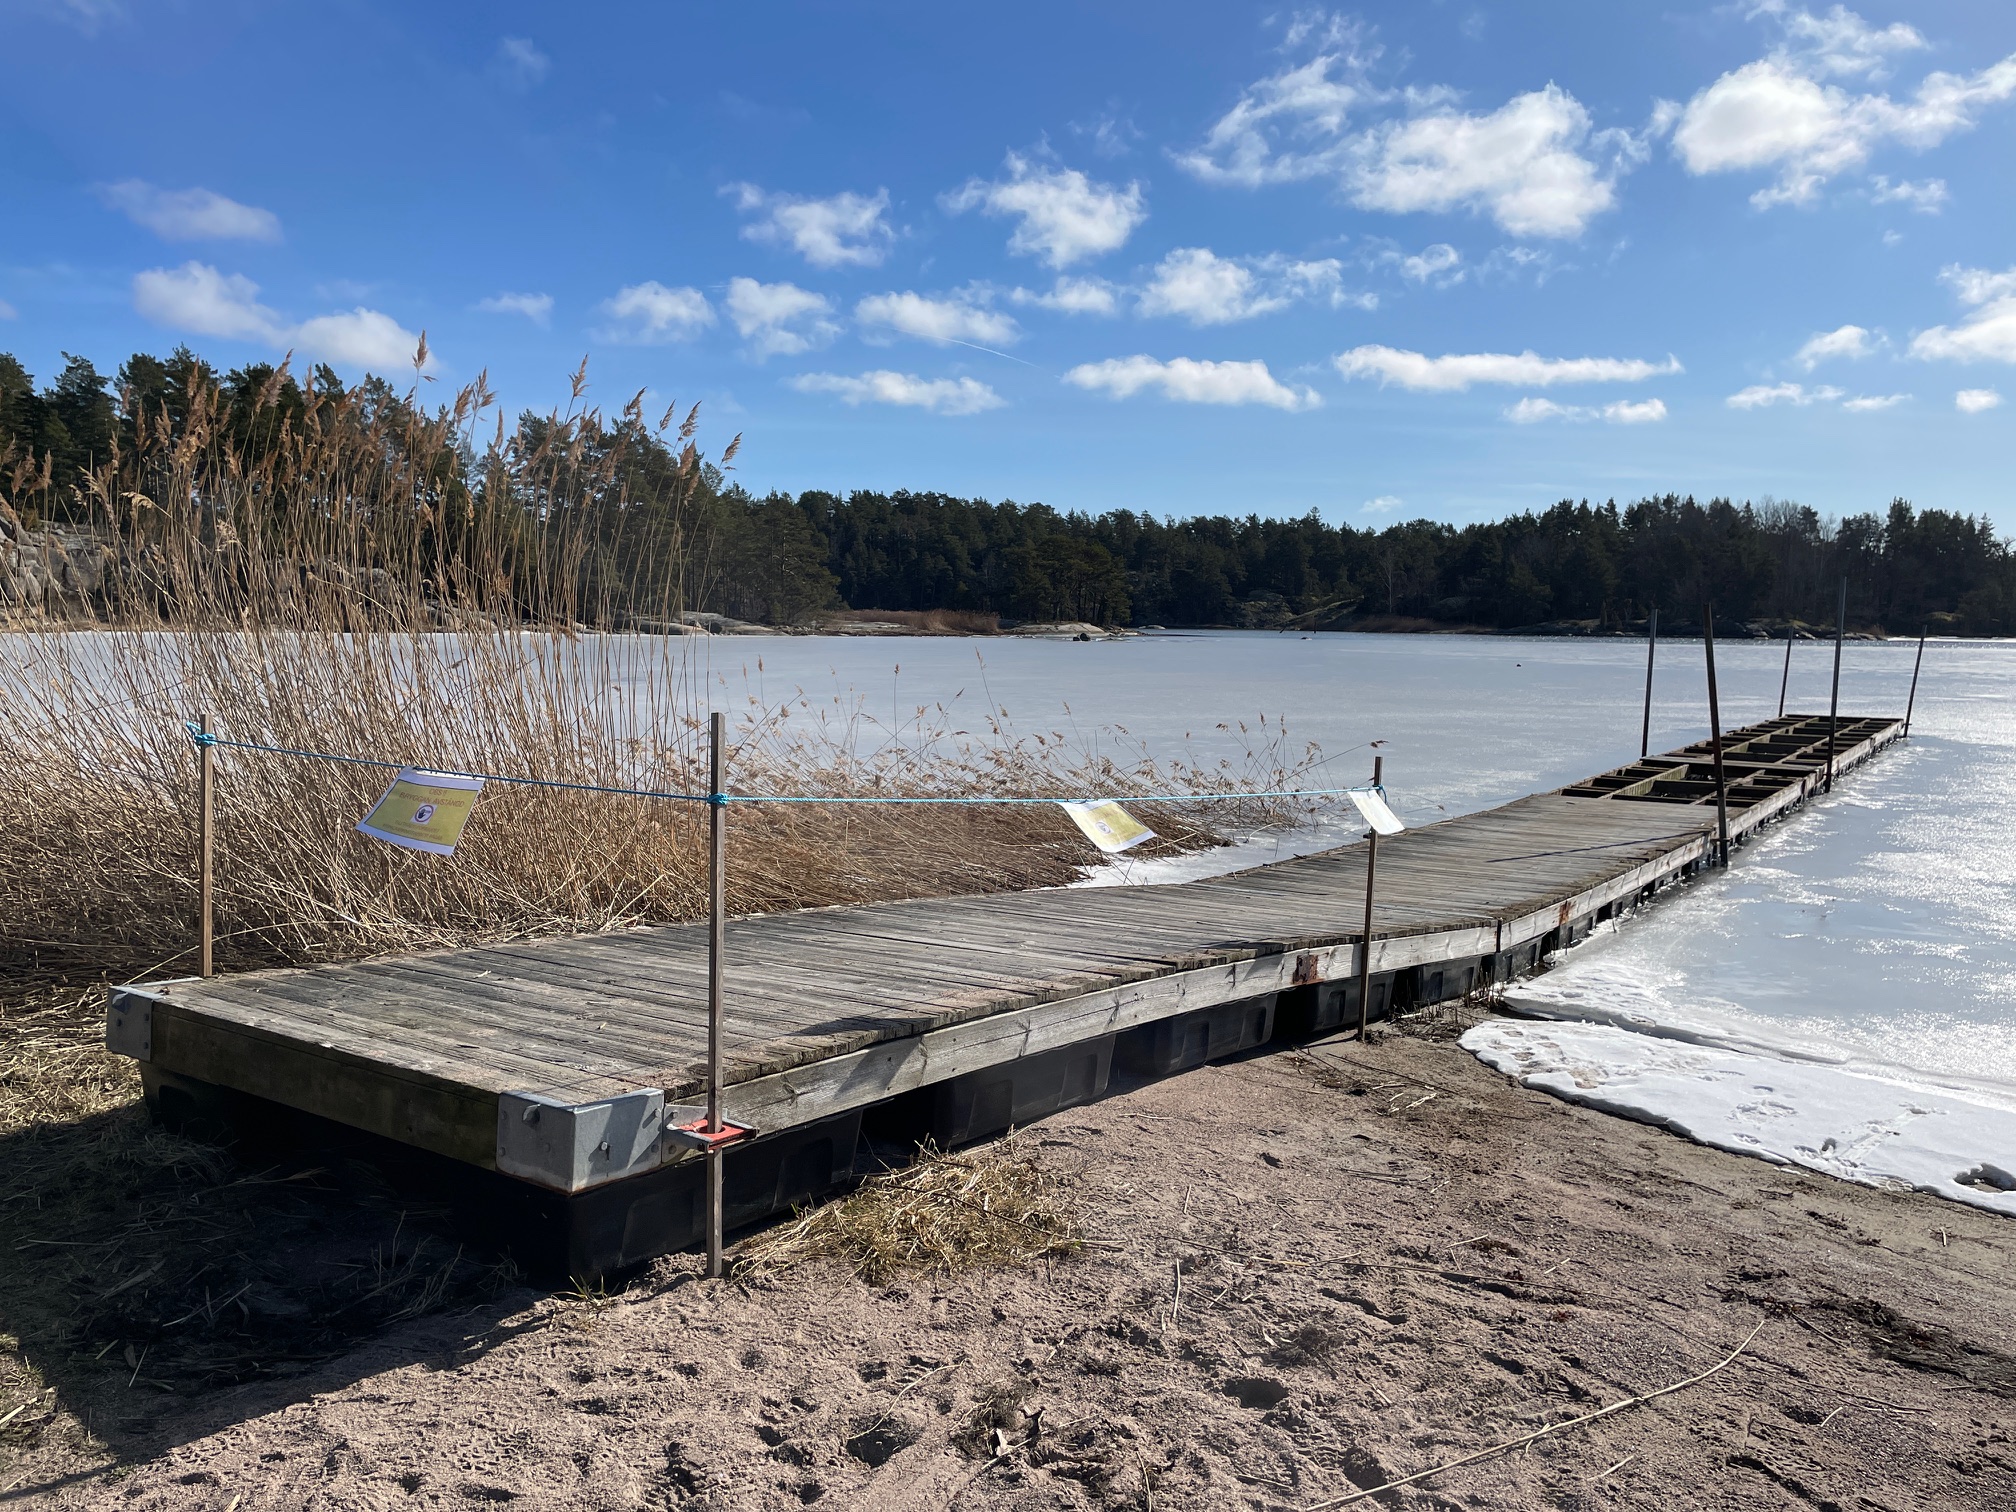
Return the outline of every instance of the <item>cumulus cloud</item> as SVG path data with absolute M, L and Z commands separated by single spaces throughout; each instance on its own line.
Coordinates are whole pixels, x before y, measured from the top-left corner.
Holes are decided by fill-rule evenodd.
M 715 322 L 714 310 L 698 289 L 687 287 L 670 288 L 654 280 L 625 287 L 599 307 L 609 321 L 598 334 L 603 340 L 637 344 L 663 344 L 690 339 Z
M 795 355 L 828 345 L 842 329 L 832 318 L 832 305 L 824 296 L 787 282 L 764 284 L 750 277 L 731 278 L 724 305 L 739 334 L 746 340 L 748 352 L 759 360 L 775 355 Z
M 1872 202 L 1880 204 L 1893 203 L 1902 204 L 1919 213 L 1937 214 L 1951 196 L 1943 179 L 1929 179 L 1922 182 L 1901 181 L 1893 182 L 1885 175 L 1872 175 L 1870 181 Z
M 1771 407 L 1781 404 L 1804 407 L 1817 403 L 1833 402 L 1844 397 L 1844 391 L 1836 387 L 1823 385 L 1809 388 L 1799 383 L 1788 381 L 1769 385 L 1751 385 L 1727 397 L 1725 404 L 1732 408 L 1745 410 Z
M 1769 170 L 1775 181 L 1750 196 L 1758 207 L 1811 202 L 1828 180 L 1862 166 L 1877 148 L 1890 142 L 1921 152 L 1974 125 L 1985 108 L 2016 96 L 2016 53 L 1973 74 L 1930 72 L 1907 99 L 1844 88 L 1831 77 L 1882 78 L 1892 57 L 1927 45 L 1914 29 L 1902 23 L 1878 30 L 1838 5 L 1823 18 L 1777 3 L 1758 7 L 1782 26 L 1785 41 L 1767 56 L 1728 72 L 1694 95 L 1682 111 L 1673 138 L 1674 151 L 1692 174 Z M 1923 209 L 1936 209 L 1945 194 L 1943 183 L 1891 186 L 1884 179 L 1876 191 Z
M 528 38 L 507 36 L 500 39 L 492 61 L 492 71 L 503 81 L 515 88 L 531 89 L 543 81 L 551 69 L 551 59 Z
M 872 403 L 920 408 L 933 413 L 953 416 L 970 415 L 1001 407 L 1006 403 L 990 386 L 970 378 L 928 380 L 915 375 L 886 370 L 876 370 L 853 376 L 825 373 L 803 374 L 788 381 L 799 392 L 833 394 L 849 405 Z
M 740 183 L 727 186 L 721 192 L 735 198 L 738 211 L 758 217 L 742 227 L 742 237 L 756 242 L 789 247 L 815 267 L 877 266 L 885 259 L 895 234 L 885 217 L 890 203 L 887 189 L 880 189 L 871 197 L 845 191 L 823 199 L 766 193 L 754 184 Z
M 1879 396 L 1858 396 L 1846 399 L 1841 407 L 1846 411 L 1859 413 L 1884 410 L 1909 401 L 1912 395 L 1902 393 Z
M 1875 344 L 1869 331 L 1857 325 L 1846 324 L 1831 332 L 1817 333 L 1800 347 L 1794 358 L 1808 373 L 1822 361 L 1836 358 L 1857 359 L 1865 358 L 1874 352 Z
M 1518 424 L 1531 424 L 1549 420 L 1582 421 L 1598 420 L 1614 424 L 1635 424 L 1656 423 L 1667 418 L 1668 411 L 1662 400 L 1656 398 L 1640 401 L 1618 401 L 1602 406 L 1583 406 L 1565 405 L 1539 397 L 1527 397 L 1505 410 L 1506 418 Z
M 1402 91 L 1380 88 L 1370 78 L 1378 55 L 1361 27 L 1332 25 L 1321 30 L 1321 51 L 1250 86 L 1192 150 L 1177 155 L 1177 163 L 1206 183 L 1244 187 L 1314 179 L 1334 179 L 1358 207 L 1395 213 L 1466 210 L 1487 215 L 1512 235 L 1573 238 L 1616 202 L 1616 180 L 1645 157 L 1649 137 L 1618 130 L 1597 131 L 1581 102 L 1554 84 L 1515 97 L 1491 112 L 1472 113 L 1456 108 L 1454 91 L 1433 86 Z
M 940 343 L 949 342 L 999 347 L 1016 341 L 1020 332 L 1011 316 L 985 307 L 977 295 L 936 298 L 908 291 L 871 296 L 856 303 L 855 318 L 869 340 L 887 340 L 892 333 Z
M 102 202 L 167 240 L 242 240 L 270 243 L 281 241 L 280 220 L 268 210 L 242 204 L 206 188 L 167 190 L 137 179 L 100 186 L 97 192 Z
M 1205 248 L 1182 248 L 1173 251 L 1156 267 L 1136 306 L 1143 316 L 1176 316 L 1199 326 L 1229 323 L 1281 310 L 1302 299 L 1323 300 L 1337 305 L 1346 299 L 1341 287 L 1341 264 L 1338 260 L 1296 261 L 1276 255 L 1260 258 L 1226 259 Z
M 1395 495 L 1382 495 L 1366 501 L 1360 507 L 1360 513 L 1377 515 L 1395 512 L 1404 506 L 1404 500 Z
M 362 307 L 347 312 L 318 316 L 294 326 L 258 300 L 258 286 L 240 274 L 225 275 L 212 266 L 193 261 L 175 269 L 151 269 L 134 276 L 133 303 L 138 313 L 164 327 L 192 334 L 251 341 L 275 347 L 297 347 L 330 362 L 390 373 L 411 366 L 422 338 L 382 312 Z
M 1398 263 L 1402 277 L 1412 282 L 1425 283 L 1432 280 L 1443 286 L 1460 281 L 1464 275 L 1460 268 L 1462 256 L 1454 247 L 1442 242 L 1425 247 L 1421 253 L 1409 255 L 1389 254 Z
M 1684 371 L 1677 359 L 1670 356 L 1662 363 L 1633 359 L 1592 357 L 1572 358 L 1544 358 L 1530 350 L 1517 354 L 1485 353 L 1436 356 L 1379 345 L 1365 345 L 1346 351 L 1333 359 L 1338 372 L 1346 378 L 1373 378 L 1413 390 L 1448 392 L 1466 390 L 1476 383 L 1534 386 L 1604 382 L 1633 382 Z
M 1936 326 L 1919 333 L 1910 344 L 1911 356 L 1931 360 L 2016 362 L 2016 266 L 1999 273 L 1954 265 L 1942 270 L 1941 278 L 1951 286 L 1963 304 L 1974 307 L 1961 323 L 1951 326 Z
M 1019 222 L 1007 245 L 1012 253 L 1037 257 L 1057 269 L 1119 249 L 1148 215 L 1139 182 L 1131 182 L 1124 188 L 1094 181 L 1078 170 L 1042 166 L 1012 152 L 1006 160 L 1007 178 L 994 181 L 974 179 L 941 199 L 943 207 L 954 214 L 980 208 L 986 214 L 1014 218 Z
M 1309 410 L 1322 402 L 1314 390 L 1285 385 L 1274 379 L 1263 361 L 1202 361 L 1179 357 L 1165 362 L 1141 355 L 1079 365 L 1065 373 L 1063 381 L 1083 389 L 1104 392 L 1119 400 L 1153 387 L 1167 398 L 1181 402 L 1235 406 L 1259 404 L 1290 411 Z
M 516 293 L 506 292 L 480 300 L 476 306 L 476 310 L 487 313 L 520 315 L 543 328 L 549 324 L 554 301 L 549 293 Z
M 1048 293 L 1019 288 L 1013 289 L 1008 297 L 1016 304 L 1053 310 L 1068 314 L 1115 315 L 1119 312 L 1120 289 L 1109 282 L 1099 278 L 1059 276 Z
M 1955 396 L 1955 406 L 1963 414 L 1978 414 L 2000 406 L 2004 400 L 1997 390 L 1987 388 L 1959 390 Z

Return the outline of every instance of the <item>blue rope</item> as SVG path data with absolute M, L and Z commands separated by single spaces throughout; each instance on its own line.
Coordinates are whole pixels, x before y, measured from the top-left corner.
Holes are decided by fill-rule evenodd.
M 756 795 L 688 793 L 566 782 L 520 776 L 423 768 L 447 776 L 560 790 L 703 803 L 713 806 L 744 804 L 914 805 L 1042 805 L 1063 802 L 1108 802 L 1155 803 L 1331 797 L 1357 792 L 1384 792 L 1383 785 L 1363 785 L 1352 788 L 1204 794 L 1123 794 L 1106 797 L 1059 798 L 1022 796 L 974 797 Z M 403 771 L 407 763 L 228 739 L 202 729 L 194 722 L 184 721 L 189 738 L 196 747 L 221 747 Z

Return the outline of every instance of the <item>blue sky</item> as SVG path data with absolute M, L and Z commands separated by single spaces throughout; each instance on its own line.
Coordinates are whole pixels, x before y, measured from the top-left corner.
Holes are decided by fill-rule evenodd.
M 1906 498 L 2016 523 L 2016 8 L 1999 0 L 1864 6 L 1411 3 L 1329 12 L 1183 3 L 523 5 L 0 0 L 0 341 L 45 381 L 71 350 L 110 370 L 130 352 L 188 344 L 226 366 L 281 355 L 398 373 L 424 329 L 438 393 L 485 371 L 508 407 L 554 408 L 584 352 L 595 403 L 699 401 L 711 446 L 745 432 L 738 477 L 753 490 L 908 486 L 1102 511 L 1306 513 L 1363 524 L 1420 516 L 1465 521 L 1572 498 L 1673 491 L 1796 499 L 1836 515 Z

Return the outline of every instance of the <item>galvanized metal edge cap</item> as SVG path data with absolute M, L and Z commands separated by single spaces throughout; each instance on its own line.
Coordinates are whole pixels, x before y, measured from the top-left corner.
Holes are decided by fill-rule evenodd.
M 499 1093 L 496 1166 L 500 1171 L 557 1191 L 576 1192 L 653 1169 L 659 1164 L 664 1120 L 663 1089 L 646 1088 L 581 1104 L 537 1092 Z

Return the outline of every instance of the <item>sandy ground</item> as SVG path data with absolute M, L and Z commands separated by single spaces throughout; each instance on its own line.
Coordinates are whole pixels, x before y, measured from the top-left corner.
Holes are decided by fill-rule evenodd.
M 1749 1348 L 1702 1383 L 1379 1499 L 1414 1508 L 2016 1508 L 2016 1226 L 1932 1197 L 1863 1189 L 1710 1150 L 1515 1087 L 1449 1043 L 1399 1036 L 1266 1054 L 1133 1088 L 1020 1133 L 1082 1204 L 1090 1241 L 1081 1255 L 1024 1271 L 909 1278 L 882 1290 L 822 1269 L 755 1286 L 701 1280 L 691 1257 L 670 1258 L 620 1296 L 559 1298 L 516 1289 L 486 1304 L 395 1323 L 293 1378 L 168 1395 L 94 1439 L 59 1400 L 0 1426 L 0 1507 L 375 1508 L 759 1509 L 1311 1508 L 1679 1381 Z

